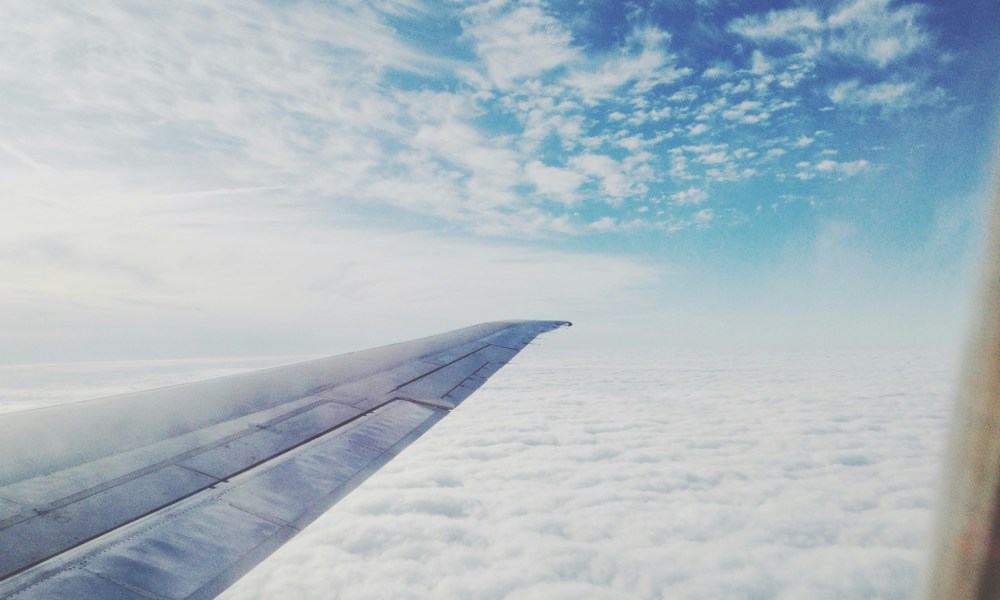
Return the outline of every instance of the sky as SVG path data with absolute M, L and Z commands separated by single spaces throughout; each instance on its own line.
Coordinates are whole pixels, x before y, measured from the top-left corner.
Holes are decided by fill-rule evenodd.
M 957 356 L 973 300 L 998 134 L 1000 14 L 992 0 L 941 3 L 874 0 L 592 2 L 352 2 L 225 0 L 0 2 L 0 412 L 131 391 L 401 341 L 481 322 L 509 318 L 568 319 L 576 326 L 546 335 L 413 446 L 232 589 L 226 598 L 342 597 L 681 598 L 718 597 L 907 598 L 918 586 Z
M 48 1 L 6 3 L 0 30 L 0 322 L 0 362 L 332 354 L 504 318 L 572 319 L 579 326 L 573 346 L 728 349 L 955 347 L 962 337 L 972 294 L 996 136 L 1000 15 L 989 0 L 937 3 L 850 0 L 838 2 L 529 2 L 517 3 L 180 1 L 168 5 L 100 0 L 84 3 Z

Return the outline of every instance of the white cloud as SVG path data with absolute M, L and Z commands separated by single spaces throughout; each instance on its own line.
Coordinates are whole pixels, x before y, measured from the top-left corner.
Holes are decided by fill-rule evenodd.
M 589 228 L 599 231 L 608 231 L 614 229 L 617 224 L 614 218 L 608 216 L 604 216 L 589 224 Z
M 448 119 L 435 123 L 425 123 L 419 127 L 412 141 L 414 147 L 425 153 L 433 160 L 469 175 L 464 188 L 468 190 L 468 201 L 479 207 L 496 204 L 512 204 L 520 202 L 509 192 L 520 180 L 520 157 L 511 149 L 492 144 L 475 128 L 464 122 Z M 382 201 L 393 203 L 396 198 L 386 197 Z
M 729 158 L 726 152 L 722 150 L 707 152 L 698 156 L 697 161 L 707 164 L 718 164 L 725 163 Z
M 671 167 L 669 173 L 676 180 L 694 180 L 701 178 L 709 182 L 737 181 L 758 175 L 758 170 L 754 165 L 759 153 L 744 147 L 731 151 L 727 144 L 704 143 L 695 145 L 688 145 L 672 148 L 670 152 Z
M 486 3 L 449 14 L 463 30 L 448 41 L 466 51 L 436 55 L 438 44 L 419 46 L 393 24 L 396 17 L 430 16 L 436 10 L 408 0 L 385 7 L 310 3 L 279 6 L 263 2 L 184 3 L 173 9 L 126 10 L 114 0 L 96 0 L 70 15 L 55 3 L 38 2 L 35 9 L 11 8 L 0 27 L 0 37 L 13 51 L 0 68 L 0 88 L 5 90 L 5 110 L 0 113 L 0 170 L 39 169 L 82 171 L 135 184 L 141 194 L 166 199 L 180 193 L 223 194 L 228 190 L 271 191 L 276 202 L 309 206 L 320 199 L 332 209 L 365 214 L 388 206 L 391 213 L 481 232 L 586 232 L 588 221 L 564 207 L 596 195 L 582 182 L 590 178 L 611 201 L 638 196 L 674 177 L 733 181 L 766 169 L 746 155 L 735 162 L 718 150 L 679 158 L 662 143 L 673 136 L 715 136 L 784 127 L 776 112 L 795 107 L 801 95 L 793 89 L 809 79 L 815 64 L 800 53 L 792 58 L 778 56 L 770 42 L 806 32 L 831 38 L 833 29 L 847 31 L 874 13 L 887 23 L 885 31 L 921 26 L 921 14 L 882 2 L 857 2 L 836 7 L 829 18 L 807 8 L 773 12 L 733 20 L 729 29 L 762 44 L 741 54 L 751 65 L 713 62 L 696 81 L 665 30 L 646 23 L 630 27 L 612 47 L 598 50 L 573 36 L 577 22 L 563 19 L 545 3 Z M 862 107 L 915 96 L 893 82 L 870 85 L 848 81 L 827 91 L 839 107 Z M 423 85 L 405 83 L 415 74 Z
M 598 351 L 579 342 L 596 325 L 578 321 L 576 328 L 543 336 L 460 407 L 362 485 L 219 597 L 225 600 L 347 598 L 623 598 L 912 598 L 928 544 L 931 511 L 949 412 L 951 365 L 936 355 L 875 352 L 727 353 L 679 351 Z M 0 411 L 169 384 L 287 362 L 286 357 L 0 367 Z
M 694 87 L 688 86 L 676 91 L 667 98 L 670 101 L 678 103 L 691 103 L 698 99 L 698 89 Z
M 695 178 L 688 169 L 688 160 L 681 149 L 675 148 L 670 151 L 670 167 L 668 174 L 673 178 L 681 180 L 685 180 Z
M 699 120 L 706 120 L 710 118 L 729 103 L 728 99 L 724 97 L 719 97 L 714 100 L 707 102 L 700 107 L 698 117 Z
M 222 596 L 226 600 L 329 597 L 331 590 L 348 599 L 400 596 L 420 598 L 839 598 L 853 600 L 912 597 L 923 562 L 936 475 L 948 414 L 947 368 L 933 357 L 877 353 L 785 355 L 634 353 L 565 356 L 577 328 L 526 352 L 414 445 Z
M 882 68 L 909 56 L 929 45 L 930 36 L 919 21 L 927 10 L 921 4 L 905 4 L 890 6 L 890 0 L 848 0 L 836 6 L 828 16 L 823 17 L 814 10 L 806 8 L 794 8 L 770 11 L 763 15 L 751 15 L 734 19 L 728 26 L 729 31 L 760 43 L 768 44 L 781 43 L 796 46 L 802 57 L 840 56 L 861 60 Z M 759 64 L 756 55 L 754 65 Z
M 0 28 L 0 37 L 21 48 L 0 67 L 0 83 L 10 99 L 0 117 L 0 129 L 13 132 L 2 140 L 0 170 L 53 168 L 53 172 L 88 171 L 110 180 L 136 182 L 137 193 L 166 200 L 180 194 L 215 195 L 270 190 L 284 204 L 310 205 L 320 199 L 336 207 L 391 206 L 483 232 L 528 233 L 583 231 L 568 213 L 546 214 L 540 198 L 521 193 L 530 184 L 544 197 L 571 204 L 583 175 L 599 177 L 604 195 L 614 199 L 642 192 L 651 167 L 632 160 L 613 170 L 584 157 L 582 171 L 541 160 L 535 151 L 553 134 L 564 151 L 575 152 L 589 139 L 584 135 L 583 94 L 600 95 L 622 83 L 639 99 L 639 90 L 676 77 L 664 32 L 648 28 L 636 28 L 620 52 L 584 58 L 563 26 L 538 6 L 466 10 L 466 35 L 482 53 L 482 60 L 459 64 L 427 54 L 404 43 L 379 12 L 368 7 L 302 4 L 278 7 L 262 3 L 224 3 L 207 8 L 185 4 L 173 10 L 124 11 L 115 2 L 98 0 L 65 19 L 55 5 L 40 3 L 34 11 L 10 10 Z M 410 71 L 433 81 L 464 76 L 477 68 L 494 80 L 477 91 L 397 88 L 384 78 L 385 71 Z M 506 112 L 524 128 L 512 136 L 484 130 L 482 118 Z M 611 140 L 639 155 L 646 141 L 633 135 Z M 650 118 L 667 118 L 668 106 L 644 112 Z M 559 71 L 554 84 L 537 81 L 538 75 Z M 48 28 L 46 35 L 25 35 L 38 27 Z M 419 7 L 402 5 L 391 10 L 413 11 Z M 543 172 L 539 165 L 565 170 Z M 579 89 L 565 83 L 571 75 Z
M 804 181 L 813 179 L 818 175 L 841 178 L 852 177 L 870 170 L 872 166 L 870 162 L 864 159 L 860 159 L 853 161 L 838 161 L 827 158 L 819 161 L 814 164 L 807 161 L 801 161 L 795 165 L 798 170 L 793 176 Z
M 702 189 L 693 187 L 683 190 L 682 190 L 670 195 L 670 198 L 673 203 L 679 206 L 692 205 L 697 205 L 702 203 L 708 199 L 708 193 Z
M 51 166 L 42 163 L 34 159 L 30 156 L 18 149 L 6 143 L 0 142 L 0 149 L 15 159 L 20 163 L 34 170 L 46 172 L 52 170 Z
M 600 182 L 602 191 L 613 199 L 621 199 L 636 192 L 633 182 L 627 174 L 623 165 L 609 156 L 597 154 L 582 154 L 570 158 L 570 166 L 587 175 L 596 179 Z
M 855 79 L 837 83 L 829 90 L 828 95 L 832 102 L 837 105 L 864 108 L 877 107 L 888 111 L 903 110 L 910 107 L 938 103 L 941 99 L 941 94 L 939 90 L 931 91 L 922 90 L 916 82 L 884 82 L 866 85 Z
M 617 136 L 614 142 L 617 146 L 621 147 L 627 150 L 631 153 L 634 153 L 647 145 L 646 141 L 640 134 L 630 135 L 624 135 L 628 132 L 621 132 L 621 134 Z
M 491 83 L 499 89 L 508 89 L 524 78 L 535 77 L 554 69 L 564 67 L 581 59 L 579 51 L 573 47 L 571 34 L 559 21 L 547 14 L 539 6 L 527 5 L 518 6 L 512 9 L 491 10 L 489 5 L 467 8 L 471 21 L 465 25 L 466 32 L 475 40 L 477 51 L 484 61 Z
M 593 101 L 595 99 L 610 97 L 614 91 L 628 84 L 632 84 L 637 92 L 647 91 L 656 85 L 671 83 L 689 74 L 691 69 L 673 67 L 676 58 L 665 50 L 670 37 L 667 33 L 655 28 L 644 28 L 632 31 L 626 43 L 624 52 L 599 57 L 574 68 L 564 80 L 565 84 L 576 89 L 585 100 Z
M 840 162 L 830 159 L 825 159 L 814 165 L 817 171 L 828 173 L 837 173 L 846 176 L 854 176 L 869 169 L 871 165 L 867 160 L 861 159 L 854 161 Z
M 752 84 L 750 78 L 744 78 L 736 82 L 726 82 L 719 86 L 719 90 L 728 96 L 734 96 L 746 93 L 752 89 Z
M 725 119 L 738 121 L 744 124 L 755 124 L 769 119 L 770 115 L 768 111 L 763 109 L 762 102 L 750 100 L 745 100 L 722 111 L 721 115 Z
M 926 46 L 931 38 L 917 21 L 927 11 L 921 4 L 903 4 L 890 7 L 890 0 L 856 0 L 844 4 L 827 19 L 831 30 L 830 50 L 839 54 L 861 58 L 883 67 L 906 57 Z
M 733 66 L 727 63 L 717 63 L 704 70 L 701 76 L 706 79 L 721 79 L 730 76 L 733 72 Z
M 670 118 L 672 113 L 672 108 L 669 106 L 664 106 L 664 107 L 657 109 L 650 110 L 648 114 L 649 119 L 655 121 L 659 121 Z
M 713 209 L 701 209 L 692 214 L 692 222 L 699 225 L 706 225 L 714 219 L 715 213 Z
M 812 165 L 807 161 L 801 161 L 795 165 L 798 170 L 793 176 L 803 181 L 807 181 L 815 178 L 815 173 L 811 169 Z
M 528 178 L 536 187 L 540 193 L 554 197 L 568 204 L 575 202 L 577 198 L 577 190 L 584 181 L 584 177 L 574 170 L 546 165 L 538 161 L 533 161 L 526 166 L 526 173 Z
M 786 41 L 790 38 L 799 40 L 820 30 L 823 26 L 819 16 L 813 10 L 801 8 L 782 10 L 773 10 L 764 15 L 755 15 L 738 18 L 729 24 L 728 29 L 733 32 L 751 39 L 774 40 Z
M 0 336 L 8 341 L 0 359 L 25 361 L 32 357 L 68 355 L 78 357 L 173 354 L 193 343 L 207 352 L 275 352 L 277 347 L 309 351 L 322 347 L 328 331 L 340 330 L 346 338 L 363 330 L 413 332 L 413 314 L 421 314 L 425 328 L 436 322 L 443 330 L 461 323 L 497 319 L 496 306 L 515 316 L 570 312 L 603 303 L 634 302 L 634 298 L 611 299 L 636 282 L 655 280 L 655 270 L 625 259 L 568 253 L 436 235 L 430 232 L 351 227 L 317 204 L 311 211 L 295 205 L 276 207 L 269 192 L 165 199 L 149 196 L 119 183 L 64 174 L 57 180 L 40 173 L 35 180 L 7 181 L 0 233 L 0 279 L 7 282 L 0 294 Z M 568 221 L 537 211 L 524 213 L 508 224 L 500 217 L 484 219 L 530 236 L 532 228 L 558 230 L 570 229 Z
M 688 134 L 694 136 L 699 135 L 708 131 L 710 126 L 702 122 L 691 124 L 688 129 Z
M 286 189 L 289 186 L 279 185 L 272 185 L 270 186 L 260 186 L 236 188 L 226 188 L 190 191 L 166 194 L 159 195 L 160 198 L 167 199 L 202 198 L 248 194 L 257 194 L 263 192 L 268 192 Z
M 547 136 L 554 135 L 559 141 L 562 148 L 567 151 L 575 150 L 582 141 L 583 125 L 583 117 L 578 111 L 578 107 L 565 100 L 557 104 L 547 94 L 556 94 L 557 92 L 546 89 L 540 89 L 533 92 L 532 96 L 521 99 L 513 109 L 522 121 L 524 128 L 520 139 L 522 152 L 530 155 Z
M 277 7 L 257 3 L 181 4 L 169 10 L 124 11 L 115 2 L 91 2 L 71 18 L 50 4 L 39 3 L 33 11 L 8 11 L 0 35 L 22 49 L 6 59 L 0 74 L 0 84 L 10 95 L 0 119 L 0 128 L 14 133 L 4 143 L 38 165 L 46 164 L 57 170 L 103 170 L 104 175 L 141 182 L 141 192 L 164 196 L 193 189 L 214 190 L 284 187 L 283 200 L 321 197 L 338 201 L 366 198 L 463 221 L 484 203 L 508 205 L 516 213 L 509 190 L 518 180 L 519 158 L 501 143 L 490 143 L 464 124 L 475 116 L 474 99 L 436 92 L 388 92 L 380 83 L 385 68 L 433 75 L 455 66 L 403 44 L 377 13 L 364 7 L 302 4 Z M 439 197 L 427 193 L 420 201 L 394 193 L 411 182 L 414 187 L 446 191 Z M 46 35 L 23 35 L 39 27 L 46 27 Z M 468 177 L 457 182 L 453 176 L 464 169 Z M 394 195 L 377 196 L 381 188 Z

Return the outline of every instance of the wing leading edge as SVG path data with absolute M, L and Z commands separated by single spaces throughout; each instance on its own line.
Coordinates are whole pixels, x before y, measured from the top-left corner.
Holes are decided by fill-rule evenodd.
M 212 599 L 403 450 L 472 393 L 538 335 L 570 323 L 559 321 L 509 321 L 483 324 L 409 342 L 267 370 L 91 401 L 3 415 L 0 425 L 0 598 L 96 597 L 114 599 Z

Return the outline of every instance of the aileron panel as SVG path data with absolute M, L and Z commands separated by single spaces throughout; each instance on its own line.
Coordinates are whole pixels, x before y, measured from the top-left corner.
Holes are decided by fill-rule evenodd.
M 124 600 L 149 600 L 148 597 L 137 594 L 82 568 L 73 568 L 62 572 L 33 586 L 11 596 L 14 600 L 28 600 L 77 599 Z
M 109 548 L 88 560 L 87 569 L 111 580 L 133 587 L 150 591 L 163 597 L 178 600 L 186 598 L 279 530 L 280 526 L 219 501 L 210 501 L 195 506 L 144 532 Z

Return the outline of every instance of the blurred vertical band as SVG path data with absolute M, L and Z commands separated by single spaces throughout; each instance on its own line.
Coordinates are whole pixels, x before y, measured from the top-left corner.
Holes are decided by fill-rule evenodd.
M 934 540 L 924 590 L 926 600 L 973 600 L 1000 599 L 1000 168 L 994 174 L 994 194 L 983 264 L 983 277 L 977 315 L 972 323 L 952 421 L 948 452 L 942 477 Z M 1000 159 L 993 162 L 1000 167 Z

